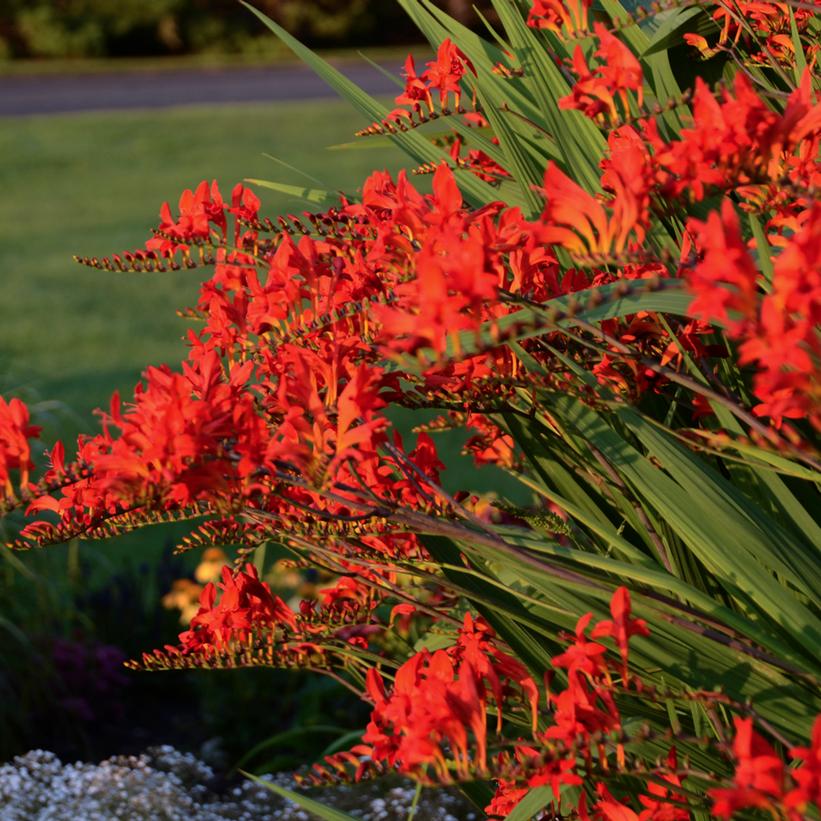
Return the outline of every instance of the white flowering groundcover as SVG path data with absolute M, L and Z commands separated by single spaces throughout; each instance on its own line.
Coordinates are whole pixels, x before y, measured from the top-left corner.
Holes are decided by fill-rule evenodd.
M 151 748 L 143 755 L 113 757 L 98 764 L 84 763 L 64 764 L 51 752 L 34 750 L 0 766 L 0 821 L 310 821 L 311 815 L 253 781 L 243 780 L 227 788 L 212 768 L 189 753 L 183 753 L 170 746 Z M 405 782 L 386 788 L 383 783 L 323 789 L 321 798 L 324 803 L 339 807 L 363 821 L 404 821 L 410 817 L 416 788 Z M 423 792 L 414 814 L 417 821 L 434 818 L 438 821 L 473 821 L 477 816 L 458 794 L 442 790 Z M 285 772 L 262 779 L 292 790 L 297 788 L 292 776 Z

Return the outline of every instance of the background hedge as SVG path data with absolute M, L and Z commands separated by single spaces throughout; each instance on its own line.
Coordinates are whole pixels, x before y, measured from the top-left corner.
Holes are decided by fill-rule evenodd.
M 200 53 L 264 54 L 275 47 L 271 37 L 262 31 L 258 21 L 233 0 L 98 0 L 4 0 L 0 5 L 0 59 L 23 58 L 149 56 Z M 398 4 L 381 0 L 258 0 L 257 6 L 312 46 L 330 47 L 398 44 L 417 39 L 414 28 Z M 476 20 L 472 0 L 439 0 L 438 4 L 465 21 Z

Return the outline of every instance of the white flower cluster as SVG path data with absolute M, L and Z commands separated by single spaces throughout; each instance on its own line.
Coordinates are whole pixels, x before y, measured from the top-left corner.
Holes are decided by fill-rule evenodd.
M 0 767 L 0 821 L 90 821 L 178 821 L 270 821 L 291 816 L 276 813 L 271 793 L 247 781 L 234 790 L 227 801 L 213 794 L 205 784 L 215 776 L 211 769 L 191 755 L 183 754 L 169 747 L 163 747 L 137 757 L 115 757 L 97 764 L 82 763 L 64 764 L 52 753 L 36 750 Z
M 313 816 L 254 782 L 244 781 L 227 791 L 215 792 L 215 771 L 192 755 L 182 753 L 169 746 L 151 749 L 143 755 L 114 757 L 97 764 L 84 763 L 64 764 L 52 753 L 39 750 L 32 751 L 0 767 L 0 821 L 311 821 Z M 416 792 L 412 786 L 397 786 L 387 789 L 375 782 L 368 785 L 328 788 L 315 798 L 323 803 L 341 808 L 363 821 L 397 821 L 407 819 Z M 475 816 L 458 796 L 446 791 L 425 791 L 415 813 L 416 821 L 471 821 Z M 291 790 L 297 789 L 290 774 L 277 774 L 263 779 Z

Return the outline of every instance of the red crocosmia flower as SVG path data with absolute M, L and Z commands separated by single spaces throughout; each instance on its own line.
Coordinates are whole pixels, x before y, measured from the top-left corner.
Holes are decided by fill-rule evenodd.
M 817 428 L 821 428 L 821 334 L 818 329 L 821 318 L 821 206 L 816 205 L 808 213 L 802 227 L 788 240 L 785 248 L 775 260 L 771 292 L 762 298 L 758 322 L 745 329 L 746 337 L 740 346 L 739 363 L 755 362 L 760 369 L 754 378 L 754 393 L 761 403 L 753 409 L 756 414 L 770 417 L 777 427 L 783 418 L 807 418 Z
M 599 643 L 589 641 L 586 636 L 586 631 L 592 619 L 592 613 L 588 613 L 578 619 L 575 631 L 575 640 L 564 652 L 552 658 L 552 663 L 555 667 L 565 669 L 570 673 L 582 673 L 591 679 L 599 676 L 604 673 L 606 668 L 603 657 L 607 649 Z
M 148 241 L 145 248 L 162 253 L 172 253 L 179 248 L 185 248 L 192 242 L 207 240 L 210 236 L 211 224 L 215 225 L 224 237 L 227 230 L 224 204 L 215 180 L 210 186 L 203 180 L 194 192 L 189 189 L 185 190 L 179 200 L 179 217 L 174 220 L 168 203 L 164 203 L 160 211 L 161 223 L 158 230 L 172 238 L 156 237 Z
M 821 138 L 821 107 L 814 103 L 809 75 L 806 71 L 798 87 L 790 96 L 783 114 L 773 111 L 761 98 L 743 72 L 737 72 L 732 89 L 718 96 L 698 77 L 693 98 L 693 127 L 681 130 L 680 139 L 667 144 L 660 138 L 654 120 L 645 121 L 645 136 L 653 148 L 656 165 L 666 174 L 665 190 L 668 196 L 678 197 L 684 193 L 700 201 L 711 188 L 727 189 L 756 180 L 776 183 L 785 176 L 809 186 L 817 172 L 818 143 Z
M 417 75 L 413 56 L 408 54 L 404 66 L 405 87 L 403 93 L 396 97 L 395 102 L 399 105 L 407 105 L 418 111 L 421 110 L 422 103 L 426 104 L 429 111 L 434 111 L 434 106 L 430 88 L 423 78 Z
M 253 222 L 258 216 L 261 203 L 259 199 L 253 191 L 240 183 L 237 183 L 232 191 L 232 204 L 227 210 L 245 222 Z
M 599 40 L 599 48 L 595 55 L 604 63 L 598 70 L 612 95 L 619 95 L 626 109 L 627 103 L 625 92 L 629 90 L 636 93 L 639 106 L 643 103 L 643 74 L 639 61 L 632 52 L 621 40 L 616 37 L 601 23 L 594 23 L 594 32 Z
M 554 707 L 553 717 L 554 723 L 543 734 L 543 739 L 561 742 L 570 747 L 581 739 L 588 740 L 593 733 L 608 733 L 620 728 L 620 716 L 608 688 L 591 686 L 586 679 L 574 671 L 568 675 L 568 686 L 556 695 L 548 694 L 549 701 Z
M 454 217 L 459 216 L 463 206 L 463 199 L 452 171 L 443 163 L 437 169 L 433 178 L 433 196 L 432 201 L 433 207 L 429 215 L 425 219 L 431 226 L 445 226 L 454 221 Z
M 33 522 L 24 532 L 43 538 L 47 530 L 59 542 L 99 526 L 104 520 L 150 504 L 158 510 L 174 510 L 197 501 L 220 502 L 232 494 L 243 495 L 251 475 L 262 465 L 264 454 L 264 424 L 256 409 L 254 395 L 245 389 L 254 367 L 252 363 L 228 367 L 229 375 L 214 351 L 208 351 L 183 365 L 184 374 L 174 373 L 168 367 L 147 369 L 145 382 L 135 388 L 133 405 L 122 407 L 115 393 L 109 414 L 102 414 L 103 433 L 79 439 L 77 461 L 65 471 L 75 478 L 61 486 L 58 502 L 35 501 L 32 510 L 47 509 L 61 512 L 59 529 Z
M 517 463 L 514 440 L 497 426 L 490 422 L 485 414 L 469 414 L 464 423 L 475 432 L 467 441 L 464 446 L 464 451 L 471 454 L 477 466 L 488 464 L 494 464 L 504 468 L 513 468 Z
M 485 317 L 485 306 L 494 300 L 498 292 L 499 276 L 493 255 L 488 254 L 486 239 L 478 228 L 468 230 L 461 194 L 451 171 L 444 164 L 437 169 L 433 183 L 433 196 L 427 199 L 429 206 L 417 231 L 425 240 L 414 256 L 415 277 L 398 281 L 394 288 L 398 304 L 376 305 L 373 312 L 382 325 L 380 341 L 389 356 L 398 352 L 414 352 L 423 347 L 430 347 L 440 353 L 445 350 L 449 339 L 458 345 L 458 331 L 477 331 Z
M 675 789 L 682 787 L 682 780 L 675 772 L 678 766 L 676 750 L 674 746 L 668 754 L 665 764 L 668 771 L 661 776 L 664 785 L 651 781 L 647 786 L 647 794 L 639 796 L 639 800 L 644 809 L 638 814 L 639 821 L 690 821 L 691 814 L 685 807 L 677 806 L 675 802 L 686 804 L 686 797 Z
M 389 618 L 389 626 L 392 626 L 399 619 L 403 625 L 408 625 L 408 618 L 417 612 L 417 608 L 415 605 L 408 603 L 402 603 L 394 606 L 391 610 Z
M 741 237 L 739 223 L 733 206 L 725 199 L 720 217 L 713 211 L 705 223 L 691 220 L 690 225 L 703 258 L 687 274 L 688 282 L 696 297 L 691 305 L 692 310 L 706 320 L 722 322 L 731 337 L 740 341 L 739 360 L 741 364 L 754 363 L 759 367 L 752 385 L 760 404 L 753 409 L 757 416 L 769 416 L 777 427 L 784 418 L 807 418 L 815 427 L 821 427 L 821 339 L 818 328 L 821 317 L 821 207 L 816 205 L 807 214 L 802 228 L 787 240 L 786 247 L 775 260 L 772 287 L 766 295 L 759 294 L 757 269 Z
M 617 800 L 609 791 L 604 783 L 598 783 L 596 787 L 598 798 L 595 804 L 595 817 L 604 821 L 639 821 L 639 815 L 628 806 Z
M 364 742 L 373 746 L 372 756 L 406 772 L 414 772 L 430 763 L 447 784 L 450 778 L 441 741 L 447 740 L 461 753 L 464 761 L 466 733 L 447 700 L 447 692 L 454 683 L 454 668 L 448 656 L 443 650 L 432 655 L 424 651 L 415 655 L 397 671 L 390 696 L 386 693 L 380 676 L 374 671 L 369 672 L 367 682 L 368 691 L 375 703 L 370 722 L 363 738 Z
M 818 0 L 806 6 L 793 9 L 786 3 L 755 0 L 735 0 L 732 9 L 716 2 L 712 16 L 722 29 L 716 47 L 710 48 L 705 38 L 695 35 L 685 35 L 685 41 L 700 48 L 706 59 L 712 56 L 720 49 L 735 46 L 742 40 L 749 51 L 748 57 L 753 63 L 769 64 L 774 59 L 786 66 L 794 66 L 796 57 L 792 31 L 793 23 L 798 33 L 803 34 L 813 18 L 812 5 L 818 6 Z M 812 63 L 819 46 L 815 44 L 805 48 L 807 63 Z
M 483 809 L 490 819 L 504 819 L 510 814 L 530 790 L 530 786 L 519 786 L 519 782 L 515 780 L 499 779 L 492 801 Z
M 366 687 L 375 705 L 363 740 L 372 746 L 371 754 L 374 759 L 397 767 L 399 771 L 428 781 L 427 768 L 432 768 L 439 783 L 452 783 L 454 773 L 460 778 L 469 778 L 487 772 L 487 705 L 490 698 L 496 703 L 499 723 L 507 700 L 514 692 L 527 694 L 534 710 L 538 699 L 535 686 L 520 663 L 495 648 L 492 630 L 482 620 L 475 620 L 467 614 L 455 646 L 432 654 L 425 650 L 414 655 L 397 672 L 392 690 L 387 692 L 379 674 L 372 670 L 367 674 Z
M 469 149 L 464 157 L 463 154 L 464 142 L 460 136 L 456 136 L 450 148 L 450 156 L 458 167 L 468 169 L 476 176 L 483 180 L 492 184 L 510 176 L 509 172 L 480 149 Z
M 799 762 L 799 766 L 791 770 L 791 775 L 797 786 L 787 794 L 785 803 L 788 807 L 796 809 L 802 812 L 809 806 L 821 807 L 821 716 L 817 716 L 812 729 L 810 747 L 794 747 L 790 752 L 790 757 Z
M 544 180 L 545 207 L 538 230 L 540 239 L 544 242 L 562 247 L 576 255 L 600 254 L 605 255 L 618 254 L 628 249 L 633 237 L 644 237 L 642 221 L 646 219 L 648 198 L 648 190 L 645 185 L 625 182 L 622 177 L 628 166 L 621 167 L 621 160 L 617 160 L 617 165 L 609 165 L 605 172 L 605 182 L 617 190 L 610 216 L 602 204 L 567 176 L 552 162 L 548 164 Z
M 557 245 L 577 254 L 601 251 L 610 247 L 612 234 L 605 208 L 560 170 L 554 163 L 549 162 L 545 173 L 544 186 L 546 205 L 542 218 L 543 225 L 541 237 L 544 242 Z
M 588 15 L 592 0 L 539 0 L 535 0 L 529 12 L 527 24 L 533 28 L 551 30 L 561 37 L 563 28 L 568 35 L 588 30 Z
M 53 478 L 58 480 L 65 474 L 65 449 L 62 441 L 56 441 L 49 455 L 50 457 L 51 469 L 45 478 Z
M 617 113 L 612 96 L 601 77 L 590 69 L 581 46 L 577 45 L 571 61 L 572 70 L 576 77 L 570 95 L 561 98 L 558 102 L 560 108 L 566 110 L 579 110 L 593 120 L 601 119 L 605 113 L 609 113 L 612 119 L 616 119 Z
M 593 816 L 600 821 L 688 821 L 692 817 L 690 812 L 684 808 L 671 804 L 668 799 L 668 789 L 652 782 L 648 788 L 653 798 L 643 795 L 639 796 L 639 800 L 644 808 L 638 813 L 629 806 L 615 798 L 609 791 L 604 783 L 599 783 L 596 787 L 598 798 L 594 806 Z M 683 796 L 678 795 L 675 800 L 683 800 Z M 586 812 L 579 816 L 585 819 Z
M 337 403 L 337 428 L 334 445 L 335 451 L 329 470 L 333 472 L 335 466 L 348 458 L 356 458 L 361 451 L 373 450 L 375 446 L 375 438 L 386 426 L 386 420 L 382 417 L 377 417 L 374 412 L 386 405 L 379 395 L 381 384 L 382 371 L 365 365 L 360 365 L 354 372 L 340 394 Z M 363 448 L 363 444 L 368 444 L 369 448 Z
M 439 46 L 435 60 L 427 63 L 427 69 L 421 77 L 429 89 L 438 91 L 441 108 L 447 108 L 449 96 L 453 94 L 453 107 L 458 110 L 460 106 L 461 88 L 460 82 L 468 69 L 475 75 L 475 69 L 472 64 L 464 54 L 448 37 Z
M 689 309 L 694 315 L 707 321 L 722 322 L 732 332 L 738 332 L 755 317 L 757 305 L 757 285 L 758 271 L 741 236 L 739 221 L 735 209 L 729 199 L 722 201 L 721 213 L 711 212 L 706 221 L 690 220 L 688 226 L 694 237 L 695 245 L 700 258 L 694 267 L 686 269 L 685 274 L 690 288 L 696 295 Z
M 470 613 L 466 613 L 454 653 L 457 658 L 468 661 L 479 675 L 487 681 L 497 704 L 501 705 L 505 700 L 503 680 L 508 679 L 518 684 L 529 704 L 534 732 L 536 727 L 539 696 L 535 683 L 529 675 L 524 665 L 509 655 L 499 650 L 493 643 L 494 633 L 488 624 L 482 619 L 474 619 Z M 501 729 L 502 717 L 500 712 L 497 717 L 497 731 Z
M 182 653 L 202 650 L 204 647 L 221 648 L 233 642 L 244 643 L 255 631 L 277 625 L 294 630 L 296 626 L 296 615 L 279 597 L 273 595 L 268 584 L 260 581 L 254 566 L 249 563 L 244 570 L 233 573 L 229 567 L 224 567 L 219 588 L 222 592 L 217 601 L 217 587 L 210 582 L 202 592 L 200 609 L 191 622 L 190 629 L 179 636 Z
M 322 589 L 318 592 L 323 609 L 339 612 L 349 610 L 370 609 L 373 599 L 373 593 L 372 588 L 352 577 L 347 576 L 340 579 L 334 586 Z
M 31 455 L 29 440 L 38 437 L 41 429 L 29 423 L 29 409 L 19 398 L 13 398 L 7 402 L 4 398 L 0 396 L 0 501 L 14 496 L 10 475 L 10 471 L 15 469 L 19 471 L 20 487 L 28 484 L 29 472 L 33 466 Z
M 576 766 L 575 756 L 548 757 L 545 761 L 544 751 L 519 740 L 515 746 L 512 761 L 509 753 L 499 754 L 497 765 L 500 772 L 518 775 L 518 778 L 501 777 L 497 781 L 497 788 L 492 801 L 485 810 L 491 818 L 506 818 L 518 802 L 533 788 L 547 785 L 552 789 L 554 797 L 551 807 L 557 813 L 559 809 L 559 803 L 555 798 L 563 793 L 562 788 L 566 786 L 579 786 L 583 784 L 582 778 L 575 772 Z
M 243 225 L 249 225 L 253 226 L 257 224 L 261 204 L 259 199 L 253 191 L 239 183 L 232 190 L 231 206 L 226 210 L 236 217 L 234 233 L 234 242 L 238 247 L 242 244 L 240 239 Z M 255 236 L 252 231 L 251 237 Z
M 222 442 L 229 438 L 236 440 L 240 451 L 248 448 L 247 455 L 261 462 L 261 421 L 254 412 L 253 397 L 241 390 L 241 385 L 224 382 L 222 366 L 213 352 L 194 363 L 186 365 L 184 374 L 175 374 L 168 368 L 148 368 L 145 386 L 138 386 L 133 407 L 121 415 L 116 403 L 106 423 L 121 429 L 119 437 L 103 444 L 105 448 L 94 458 L 95 480 L 101 488 L 129 500 L 164 497 L 182 504 L 203 495 L 217 493 L 226 487 L 226 477 L 234 471 L 234 463 L 223 454 Z
M 606 113 L 612 122 L 618 119 L 619 115 L 615 100 L 620 99 L 623 112 L 630 112 L 628 91 L 635 92 L 639 106 L 643 101 L 643 73 L 639 62 L 629 48 L 599 23 L 595 23 L 594 31 L 599 40 L 599 49 L 594 53 L 599 63 L 592 71 L 588 65 L 580 46 L 576 47 L 572 61 L 573 70 L 578 75 L 569 95 L 559 100 L 559 108 L 579 110 L 595 120 Z
M 605 637 L 610 637 L 614 639 L 619 649 L 622 660 L 622 673 L 624 681 L 628 681 L 628 664 L 629 640 L 633 635 L 649 636 L 649 629 L 646 622 L 642 619 L 635 619 L 631 617 L 631 604 L 629 590 L 623 586 L 615 591 L 611 599 L 610 608 L 612 620 L 603 620 L 597 623 L 591 632 L 591 636 L 596 638 Z
M 777 817 L 777 809 L 785 797 L 784 780 L 784 763 L 768 743 L 755 732 L 752 719 L 734 717 L 735 733 L 733 752 L 735 760 L 735 771 L 732 787 L 712 789 L 708 792 L 714 803 L 712 811 L 717 817 L 728 819 L 741 809 L 753 809 L 772 810 Z
M 644 142 L 632 126 L 623 126 L 610 132 L 608 139 L 609 152 L 601 164 L 602 171 L 601 182 L 603 189 L 611 195 L 608 205 L 613 210 L 612 222 L 619 227 L 619 232 L 613 241 L 616 248 L 625 248 L 643 243 L 650 220 L 651 193 L 655 185 L 653 163 Z

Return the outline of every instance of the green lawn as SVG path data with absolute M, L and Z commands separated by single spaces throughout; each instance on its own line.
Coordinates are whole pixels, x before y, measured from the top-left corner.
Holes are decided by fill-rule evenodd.
M 372 168 L 400 168 L 402 157 L 391 149 L 328 151 L 327 146 L 350 141 L 363 120 L 343 102 L 320 102 L 183 108 L 164 110 L 0 119 L 0 258 L 4 300 L 0 336 L 0 390 L 25 389 L 40 398 L 58 400 L 68 409 L 58 427 L 64 436 L 93 426 L 89 411 L 105 403 L 113 388 L 129 393 L 146 364 L 181 360 L 186 323 L 175 316 L 175 309 L 196 301 L 198 271 L 160 274 L 111 274 L 81 267 L 71 260 L 74 253 L 100 256 L 140 246 L 148 236 L 164 199 L 175 204 L 180 192 L 206 178 L 219 180 L 226 195 L 244 177 L 272 179 L 300 185 L 305 180 L 262 155 L 271 154 L 318 177 L 328 189 L 356 190 Z M 306 204 L 260 190 L 267 214 L 304 210 Z

